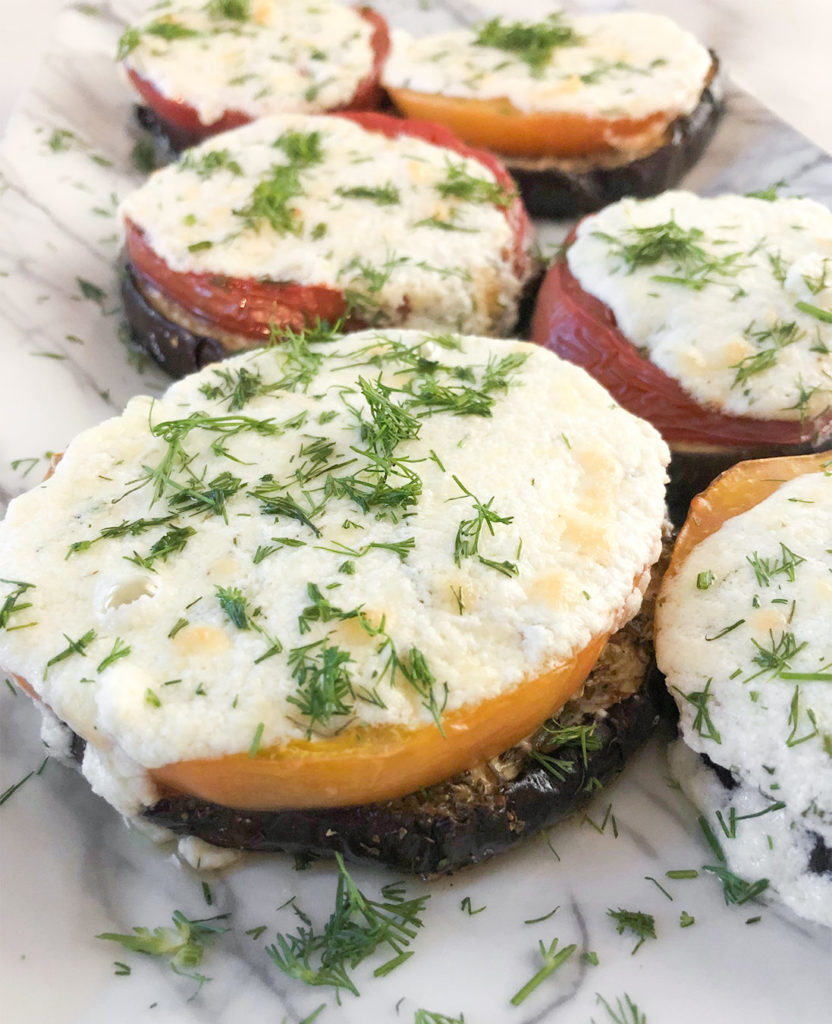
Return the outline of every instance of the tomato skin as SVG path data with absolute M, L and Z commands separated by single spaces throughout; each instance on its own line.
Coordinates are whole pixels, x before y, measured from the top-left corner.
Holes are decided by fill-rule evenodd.
M 662 584 L 663 593 L 670 578 L 675 575 L 694 549 L 728 520 L 744 513 L 762 502 L 788 481 L 808 473 L 829 472 L 832 467 L 832 452 L 818 452 L 813 454 L 785 456 L 741 462 L 722 473 L 700 494 L 692 501 L 689 514 L 676 539 L 670 563 Z
M 532 323 L 531 339 L 585 369 L 598 381 L 629 411 L 649 421 L 670 444 L 717 446 L 774 446 L 798 445 L 821 438 L 832 420 L 832 414 L 813 422 L 763 420 L 730 415 L 700 405 L 684 391 L 680 384 L 640 354 L 636 347 L 622 334 L 609 307 L 583 289 L 571 273 L 564 255 L 550 268 L 540 289 Z
M 615 152 L 643 148 L 646 140 L 659 140 L 676 115 L 658 111 L 642 119 L 593 117 L 569 112 L 525 113 L 506 99 L 476 99 L 415 92 L 408 89 L 388 88 L 392 101 L 405 117 L 434 120 L 446 126 L 469 144 L 493 150 L 504 157 L 537 158 L 566 158 L 599 156 Z
M 291 282 L 262 282 L 252 278 L 232 278 L 210 273 L 175 272 L 150 246 L 141 230 L 129 220 L 125 223 L 127 256 L 135 272 L 185 310 L 210 321 L 220 329 L 255 339 L 269 339 L 273 325 L 299 331 L 319 320 L 334 323 L 347 315 L 347 303 L 342 291 L 321 285 L 301 285 Z M 379 132 L 389 138 L 409 136 L 444 146 L 461 155 L 478 160 L 495 174 L 499 183 L 514 193 L 513 180 L 495 157 L 466 147 L 446 129 L 430 122 L 411 122 L 376 112 L 345 112 L 337 115 L 353 121 L 368 131 Z M 525 277 L 530 265 L 529 245 L 532 229 L 521 200 L 515 195 L 504 213 L 514 235 L 513 268 L 519 278 Z M 348 330 L 359 329 L 365 325 L 357 319 L 346 322 Z
M 207 125 L 202 122 L 196 109 L 183 99 L 166 97 L 147 79 L 128 67 L 127 73 L 132 85 L 174 138 L 177 147 L 185 148 L 196 144 L 209 137 L 251 122 L 252 116 L 242 111 L 226 110 L 220 119 Z M 384 97 L 384 91 L 380 84 L 381 71 L 390 49 L 390 40 L 388 27 L 384 18 L 370 7 L 356 8 L 357 13 L 372 25 L 371 45 L 374 55 L 372 68 L 365 78 L 360 81 L 352 98 L 347 104 L 334 110 L 372 110 L 380 105 Z
M 273 324 L 296 331 L 301 330 L 318 320 L 334 323 L 346 314 L 346 300 L 341 292 L 324 286 L 305 286 L 290 282 L 262 282 L 249 278 L 224 277 L 208 273 L 184 273 L 173 271 L 154 251 L 139 228 L 127 219 L 125 244 L 129 261 L 137 273 L 186 310 L 204 318 L 223 330 L 259 340 L 269 340 Z

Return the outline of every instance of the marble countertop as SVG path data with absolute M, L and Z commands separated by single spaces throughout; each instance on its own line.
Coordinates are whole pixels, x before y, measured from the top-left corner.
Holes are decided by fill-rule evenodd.
M 667 870 L 698 868 L 710 860 L 692 807 L 671 784 L 662 741 L 654 739 L 610 790 L 598 794 L 586 812 L 504 858 L 435 883 L 408 882 L 408 892 L 430 896 L 412 960 L 383 979 L 371 975 L 380 958 L 355 972 L 361 999 L 345 993 L 339 1007 L 329 989 L 309 989 L 279 973 L 264 950 L 277 932 L 296 928 L 291 896 L 320 923 L 331 910 L 335 879 L 331 863 L 296 872 L 289 857 L 250 857 L 228 874 L 199 875 L 118 818 L 72 770 L 45 758 L 32 703 L 4 686 L 0 675 L 0 792 L 27 776 L 25 784 L 0 805 L 0 983 L 3 1024 L 241 1024 L 252 1019 L 299 1024 L 323 1004 L 319 1024 L 412 1024 L 419 1007 L 477 1024 L 611 1024 L 617 1000 L 630 996 L 649 1024 L 824 1023 L 832 1003 L 830 932 L 799 920 L 773 903 L 726 907 L 719 885 L 709 877 L 670 882 Z M 74 433 L 118 411 L 132 394 L 162 390 L 166 378 L 119 342 L 115 257 L 120 244 L 114 206 L 141 178 L 130 163 L 129 94 L 114 72 L 112 55 L 121 20 L 140 0 L 91 0 L 60 20 L 45 63 L 41 63 L 58 0 L 32 0 L 5 12 L 0 75 L 0 123 L 28 87 L 0 154 L 0 334 L 4 371 L 0 378 L 0 503 L 40 478 L 47 453 L 60 448 Z M 826 0 L 793 0 L 785 32 L 782 0 L 657 0 L 642 6 L 672 13 L 720 52 L 741 83 L 831 150 L 832 125 L 821 101 L 829 92 L 828 41 L 832 36 L 832 5 Z M 832 158 L 735 86 L 729 88 L 729 112 L 703 159 L 684 182 L 699 192 L 749 191 L 785 178 L 794 192 L 832 202 Z M 194 985 L 159 962 L 98 941 L 97 933 L 168 924 L 175 908 L 194 918 L 228 913 L 231 930 L 207 953 L 203 969 L 212 979 L 193 1000 Z M 379 0 L 375 5 L 400 24 L 427 31 L 497 13 L 518 14 L 506 0 Z M 540 966 L 536 943 L 556 937 L 600 958 L 596 968 L 577 955 L 518 1009 L 509 998 Z M 658 937 L 631 956 L 632 937 L 617 935 L 607 910 L 621 906 L 655 915 Z M 375 895 L 391 875 L 361 867 L 353 873 L 360 887 Z M 47 144 L 55 127 L 74 131 L 77 142 L 56 154 Z M 539 225 L 546 240 L 563 236 L 563 223 Z M 524 18 L 549 8 L 540 0 L 525 0 Z M 680 928 L 682 911 L 696 917 L 695 926 Z M 597 10 L 613 5 L 597 1 L 571 6 Z

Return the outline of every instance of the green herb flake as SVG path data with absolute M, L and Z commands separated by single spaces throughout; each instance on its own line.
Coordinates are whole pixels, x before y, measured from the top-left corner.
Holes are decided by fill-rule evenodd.
M 622 934 L 626 931 L 632 932 L 639 940 L 631 952 L 634 956 L 646 939 L 656 939 L 655 920 L 653 916 L 642 912 L 626 910 L 620 908 L 616 911 L 608 908 L 608 915 L 616 921 L 618 934 Z
M 131 646 L 127 644 L 118 637 L 116 637 L 113 647 L 108 655 L 101 661 L 97 667 L 97 672 L 99 674 L 116 661 L 131 654 Z
M 545 21 L 534 23 L 515 22 L 504 24 L 501 18 L 494 18 L 480 28 L 473 45 L 499 49 L 510 53 L 527 64 L 533 77 L 541 77 L 557 47 L 577 45 L 582 40 L 571 26 L 565 23 L 563 13 L 552 13 Z
M 571 957 L 578 947 L 573 944 L 557 950 L 558 942 L 556 937 L 547 948 L 541 940 L 538 945 L 543 962 L 543 966 L 511 999 L 511 1005 L 520 1006 L 530 994 L 548 977 L 559 967 Z
M 267 948 L 268 955 L 281 971 L 312 986 L 331 986 L 339 994 L 341 989 L 360 995 L 349 972 L 374 954 L 379 947 L 387 946 L 395 956 L 373 972 L 376 976 L 383 975 L 402 963 L 413 953 L 408 948 L 422 924 L 421 916 L 429 896 L 406 898 L 404 883 L 391 883 L 382 887 L 380 900 L 372 899 L 359 890 L 347 871 L 341 853 L 335 853 L 338 870 L 338 881 L 333 912 L 321 932 L 315 930 L 309 917 L 296 906 L 295 910 L 301 922 L 295 934 L 278 933 L 275 944 Z
M 221 608 L 234 626 L 240 630 L 247 630 L 251 628 L 247 600 L 238 588 L 216 586 L 216 593 Z
M 198 986 L 193 999 L 204 984 L 210 979 L 196 970 L 204 957 L 205 945 L 229 929 L 223 922 L 230 916 L 225 914 L 205 919 L 191 920 L 178 910 L 172 914 L 173 927 L 157 927 L 152 932 L 146 927 L 133 927 L 133 934 L 101 933 L 95 938 L 119 943 L 123 948 L 166 959 L 173 972 L 195 980 Z

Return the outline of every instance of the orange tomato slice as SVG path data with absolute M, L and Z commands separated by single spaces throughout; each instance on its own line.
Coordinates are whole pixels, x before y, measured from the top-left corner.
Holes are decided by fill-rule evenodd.
M 174 763 L 149 771 L 152 779 L 163 788 L 183 792 L 221 805 L 250 810 L 348 806 L 396 798 L 440 781 L 504 751 L 529 734 L 571 698 L 592 669 L 606 642 L 607 635 L 595 638 L 573 658 L 542 676 L 523 681 L 510 691 L 471 707 L 463 707 L 442 717 L 443 733 L 433 724 L 410 730 L 396 727 L 352 728 L 326 739 L 292 741 L 282 746 L 262 749 L 254 757 L 244 754 Z
M 568 112 L 524 113 L 505 98 L 491 99 L 463 98 L 417 92 L 407 89 L 388 88 L 393 103 L 406 117 L 434 121 L 446 126 L 468 144 L 495 151 L 501 155 L 531 158 L 540 157 L 570 157 L 593 156 L 618 151 L 639 151 L 657 145 L 667 127 L 677 115 L 659 111 L 641 119 L 592 117 Z
M 720 528 L 724 522 L 751 509 L 771 495 L 784 483 L 801 475 L 823 471 L 832 472 L 832 452 L 828 451 L 799 456 L 789 456 L 740 462 L 716 478 L 705 491 L 693 499 L 686 521 L 677 538 L 670 563 L 661 588 L 676 573 L 695 547 Z

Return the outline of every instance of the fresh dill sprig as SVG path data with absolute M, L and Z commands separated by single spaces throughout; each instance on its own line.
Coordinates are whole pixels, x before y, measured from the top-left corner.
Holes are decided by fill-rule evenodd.
M 639 940 L 633 949 L 632 954 L 636 953 L 647 938 L 656 939 L 655 920 L 653 916 L 642 912 L 626 910 L 620 908 L 616 911 L 608 908 L 608 915 L 616 921 L 618 934 L 622 934 L 626 931 L 630 931 L 637 936 Z
M 133 927 L 133 934 L 101 933 L 95 938 L 116 942 L 130 950 L 167 959 L 169 965 L 174 972 L 197 981 L 197 988 L 191 998 L 195 998 L 204 983 L 211 980 L 196 970 L 202 962 L 206 943 L 229 930 L 223 923 L 230 915 L 224 914 L 205 919 L 191 920 L 178 910 L 172 914 L 173 927 L 156 927 L 152 932 L 146 927 Z
M 336 194 L 344 198 L 365 199 L 370 200 L 380 206 L 397 205 L 401 200 L 399 189 L 389 181 L 386 185 L 373 187 L 369 186 L 339 187 L 335 189 Z
M 63 634 L 68 646 L 56 655 L 47 661 L 43 678 L 45 679 L 49 670 L 52 666 L 61 662 L 74 655 L 79 655 L 86 658 L 86 649 L 93 641 L 96 637 L 96 633 L 94 629 L 90 629 L 77 640 L 72 640 L 67 634 Z
M 562 12 L 551 13 L 545 21 L 534 23 L 515 22 L 504 24 L 499 17 L 492 19 L 480 28 L 473 42 L 476 46 L 496 48 L 511 53 L 528 65 L 532 76 L 540 77 L 551 59 L 553 53 L 557 47 L 577 45 L 582 39 L 572 27 L 564 22 Z
M 248 601 L 239 588 L 217 586 L 216 591 L 219 604 L 221 608 L 233 625 L 240 630 L 247 630 L 251 629 L 250 614 L 248 608 Z
M 250 0 L 210 0 L 206 6 L 206 10 L 211 17 L 217 19 L 224 19 L 238 21 L 246 21 L 251 17 Z
M 66 558 L 77 552 L 87 550 L 94 544 L 102 540 L 126 536 L 137 536 L 149 529 L 158 525 L 165 525 L 177 516 L 172 514 L 150 519 L 139 518 L 133 521 L 125 520 L 120 524 L 102 529 L 98 537 L 89 540 L 74 542 L 69 547 Z
M 131 646 L 122 641 L 120 637 L 116 637 L 112 648 L 110 652 L 99 664 L 96 670 L 99 674 L 116 661 L 131 654 Z
M 467 202 L 490 204 L 503 208 L 510 207 L 517 194 L 498 182 L 492 182 L 469 173 L 463 165 L 446 159 L 446 178 L 434 187 L 443 198 L 453 197 Z
M 307 168 L 321 162 L 325 156 L 321 147 L 322 137 L 319 131 L 303 132 L 287 130 L 273 143 L 273 147 L 280 149 L 285 153 L 290 165 L 299 169 Z
M 205 383 L 198 389 L 209 400 L 227 401 L 229 412 L 241 409 L 253 398 L 269 394 L 278 389 L 279 384 L 275 383 L 268 384 L 264 382 L 259 370 L 251 371 L 244 367 L 237 370 L 232 370 L 221 367 L 211 370 L 221 383 L 217 384 Z
M 784 348 L 799 341 L 806 333 L 799 329 L 796 322 L 776 321 L 771 327 L 761 330 L 753 330 L 753 323 L 745 331 L 746 336 L 759 344 L 766 342 L 768 346 L 730 366 L 736 373 L 731 388 L 744 384 L 748 379 L 775 366 L 780 352 Z
M 692 727 L 700 736 L 721 744 L 721 735 L 711 720 L 707 705 L 711 696 L 710 687 L 713 679 L 709 678 L 703 691 L 685 693 L 676 687 L 672 687 L 682 698 L 696 709 L 696 715 L 693 722 Z
M 457 566 L 461 566 L 462 558 L 477 557 L 480 563 L 495 569 L 505 576 L 518 575 L 519 570 L 516 564 L 508 561 L 499 562 L 486 558 L 480 552 L 479 547 L 483 527 L 487 527 L 489 533 L 494 536 L 494 524 L 507 525 L 514 521 L 512 516 L 502 516 L 492 508 L 494 497 L 483 503 L 454 476 L 453 479 L 466 496 L 472 499 L 475 513 L 474 518 L 462 520 L 459 525 L 454 543 L 454 561 Z
M 734 904 L 741 905 L 760 896 L 769 886 L 769 879 L 761 879 L 751 882 L 744 879 L 732 872 L 723 865 L 704 865 L 703 870 L 712 873 L 722 882 L 724 899 L 727 905 Z
M 564 781 L 580 762 L 584 770 L 588 767 L 588 751 L 601 749 L 601 740 L 595 734 L 596 722 L 571 726 L 562 726 L 555 720 L 544 723 L 539 740 L 530 752 L 532 758 L 544 767 L 546 771 L 559 781 Z M 567 756 L 555 756 L 563 751 Z
M 180 527 L 174 526 L 153 544 L 146 555 L 141 557 L 135 550 L 132 556 L 125 556 L 126 560 L 154 572 L 156 571 L 154 563 L 158 558 L 165 562 L 170 555 L 182 551 L 190 538 L 196 534 L 196 530 L 191 527 Z
M 558 939 L 554 938 L 548 947 L 540 940 L 538 944 L 540 953 L 543 960 L 543 966 L 511 999 L 511 1005 L 520 1006 L 530 994 L 548 977 L 559 967 L 574 954 L 577 948 L 575 944 L 570 945 L 558 950 Z
M 288 662 L 292 676 L 296 683 L 296 692 L 287 697 L 287 701 L 297 707 L 308 720 L 307 735 L 311 737 L 317 727 L 327 727 L 333 718 L 351 715 L 354 705 L 354 694 L 352 681 L 348 666 L 353 661 L 349 652 L 323 638 L 307 645 L 288 650 Z
M 234 214 L 244 220 L 247 227 L 257 233 L 267 223 L 277 235 L 299 234 L 304 224 L 296 209 L 288 204 L 292 199 L 303 194 L 303 190 L 300 184 L 297 165 L 291 164 L 278 164 L 271 167 L 269 177 L 261 181 L 256 185 L 246 206 L 233 210 Z
M 0 609 L 0 629 L 12 630 L 20 627 L 9 627 L 9 621 L 12 615 L 32 607 L 32 603 L 28 601 L 20 602 L 20 598 L 29 590 L 34 589 L 35 585 L 24 581 L 0 579 L 0 583 L 11 585 L 15 588 L 6 596 Z
M 616 998 L 616 1006 L 614 1010 L 607 1001 L 600 994 L 596 993 L 597 1001 L 604 1006 L 613 1024 L 647 1024 L 646 1015 L 640 1011 L 637 1005 L 630 998 L 625 992 L 622 1003 L 621 997 Z
M 714 275 L 732 277 L 744 269 L 744 264 L 738 262 L 743 253 L 735 252 L 725 255 L 714 255 L 703 248 L 704 232 L 698 228 L 683 229 L 673 218 L 661 224 L 628 228 L 618 237 L 596 232 L 596 236 L 608 242 L 611 253 L 618 258 L 629 275 L 639 268 L 666 262 L 671 265 L 673 274 L 653 275 L 653 280 L 666 283 L 673 283 L 700 290 L 713 281 Z
M 805 562 L 805 558 L 791 551 L 784 543 L 780 541 L 781 557 L 779 561 L 775 558 L 761 558 L 756 551 L 750 556 L 746 556 L 747 561 L 754 571 L 758 585 L 768 587 L 771 583 L 774 576 L 783 574 L 789 582 L 795 582 L 795 570 L 797 566 Z
M 221 150 L 213 150 L 200 154 L 198 157 L 190 151 L 186 152 L 178 166 L 180 170 L 193 170 L 201 179 L 206 179 L 220 170 L 227 170 L 231 175 L 239 176 L 243 174 L 242 168 L 232 157 L 231 151 L 226 148 Z
M 301 922 L 294 934 L 278 933 L 275 944 L 267 948 L 267 953 L 278 968 L 286 974 L 312 986 L 329 986 L 334 988 L 337 996 L 344 990 L 360 995 L 349 973 L 385 945 L 393 952 L 393 957 L 375 970 L 375 976 L 383 976 L 413 956 L 409 947 L 422 923 L 422 914 L 429 895 L 407 898 L 403 882 L 390 883 L 381 888 L 381 899 L 372 899 L 360 891 L 347 871 L 341 853 L 335 853 L 339 873 L 334 909 L 321 932 L 315 930 L 309 917 L 296 907 L 295 911 Z

